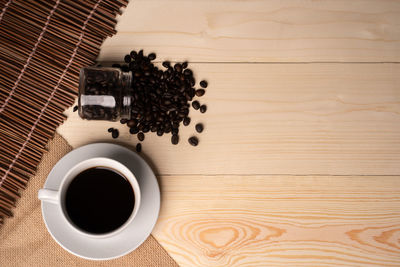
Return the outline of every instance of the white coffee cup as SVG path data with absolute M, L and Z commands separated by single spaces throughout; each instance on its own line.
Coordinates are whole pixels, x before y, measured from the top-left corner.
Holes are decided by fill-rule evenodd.
M 140 204 L 140 200 L 141 198 L 139 185 L 134 175 L 126 166 L 119 162 L 109 158 L 100 157 L 96 158 L 91 158 L 79 163 L 70 169 L 62 179 L 58 190 L 40 189 L 38 193 L 38 198 L 42 201 L 58 205 L 62 212 L 61 213 L 67 223 L 78 232 L 83 235 L 95 238 L 106 238 L 115 235 L 124 229 L 132 222 L 138 211 Z M 65 200 L 65 196 L 69 185 L 77 175 L 86 170 L 95 167 L 104 167 L 115 171 L 127 179 L 131 185 L 134 193 L 135 202 L 133 210 L 130 216 L 124 224 L 118 228 L 110 232 L 103 234 L 98 234 L 87 232 L 75 226 L 73 222 L 70 219 L 66 211 Z

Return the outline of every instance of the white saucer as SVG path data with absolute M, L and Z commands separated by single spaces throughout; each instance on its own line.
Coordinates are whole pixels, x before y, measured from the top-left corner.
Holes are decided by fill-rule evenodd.
M 47 229 L 54 239 L 66 250 L 75 255 L 86 259 L 97 260 L 106 260 L 116 258 L 125 255 L 134 250 L 145 241 L 150 234 L 157 220 L 160 207 L 160 193 L 157 180 L 153 172 L 147 163 L 133 151 L 118 145 L 105 143 L 97 143 L 84 146 L 74 150 L 63 157 L 54 167 L 50 173 L 45 183 L 44 188 L 49 189 L 58 190 L 62 178 L 72 166 L 84 160 L 95 157 L 107 157 L 116 160 L 120 162 L 130 169 L 138 181 L 141 192 L 141 205 L 135 218 L 130 225 L 119 233 L 108 238 L 101 239 L 88 237 L 80 234 L 76 231 L 67 223 L 66 219 L 62 216 L 61 206 L 42 201 L 42 213 Z

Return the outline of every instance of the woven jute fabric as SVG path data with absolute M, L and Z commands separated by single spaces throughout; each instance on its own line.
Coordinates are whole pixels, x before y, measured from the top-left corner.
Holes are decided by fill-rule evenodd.
M 21 197 L 18 201 L 17 206 L 14 210 L 14 218 L 6 220 L 0 231 L 0 266 L 4 267 L 13 266 L 126 266 L 155 267 L 159 266 L 166 267 L 178 266 L 175 262 L 156 240 L 152 235 L 138 248 L 134 251 L 118 259 L 105 261 L 96 261 L 86 260 L 73 255 L 66 251 L 53 240 L 46 228 L 42 217 L 40 201 L 37 197 L 38 190 L 43 187 L 48 174 L 56 163 L 60 159 L 72 149 L 65 140 L 60 135 L 55 135 L 54 139 L 49 142 L 48 147 L 48 152 L 44 154 L 36 175 L 30 179 L 29 186 L 23 192 Z

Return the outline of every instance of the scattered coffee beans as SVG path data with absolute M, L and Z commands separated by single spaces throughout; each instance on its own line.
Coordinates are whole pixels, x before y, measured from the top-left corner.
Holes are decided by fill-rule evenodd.
M 178 63 L 177 62 L 174 66 L 174 69 L 178 72 L 180 72 L 178 73 L 182 72 L 182 65 Z
M 193 146 L 197 146 L 199 141 L 198 141 L 197 137 L 193 136 L 194 137 L 190 137 L 188 140 L 189 143 Z
M 136 150 L 139 154 L 141 152 L 142 148 L 141 142 L 140 144 L 139 142 L 136 146 Z
M 170 62 L 168 61 L 164 61 L 162 64 L 162 66 L 166 67 L 164 68 L 169 68 L 170 66 Z
M 183 121 L 183 125 L 186 126 L 188 126 L 189 125 L 191 121 L 190 117 L 186 117 Z
M 203 88 L 207 88 L 208 84 L 207 81 L 203 80 L 200 82 L 200 86 Z
M 179 129 L 177 128 L 173 128 L 171 131 L 171 132 L 173 135 L 177 135 L 179 133 Z
M 179 140 L 179 136 L 177 134 L 173 134 L 171 138 L 171 143 L 175 145 L 178 144 Z
M 137 121 L 133 119 L 132 119 L 128 121 L 127 122 L 127 126 L 131 128 L 137 125 Z
M 207 109 L 207 106 L 205 105 L 201 105 L 200 107 L 200 111 L 201 113 L 205 113 Z
M 177 134 L 180 123 L 188 116 L 190 105 L 189 103 L 195 95 L 195 91 L 192 85 L 194 82 L 194 78 L 191 72 L 186 74 L 182 73 L 183 69 L 183 64 L 177 63 L 172 67 L 170 61 L 164 61 L 162 64 L 167 70 L 161 70 L 151 62 L 157 56 L 153 53 L 145 57 L 141 51 L 137 54 L 130 52 L 135 56 L 129 64 L 129 70 L 133 72 L 132 86 L 134 93 L 133 92 L 131 117 L 135 122 L 128 121 L 127 126 L 132 127 L 137 126 L 139 130 L 145 133 L 150 132 L 157 132 L 157 136 L 161 136 L 165 133 L 170 133 Z
M 198 91 L 197 89 L 195 93 L 196 95 L 196 96 L 200 97 L 204 95 L 205 94 L 205 90 L 203 89 L 198 89 Z
M 205 93 L 205 89 L 194 89 L 196 82 L 192 70 L 188 68 L 188 62 L 178 63 L 172 64 L 168 61 L 161 62 L 164 69 L 160 69 L 151 62 L 156 59 L 156 53 L 151 53 L 147 56 L 144 55 L 143 50 L 137 52 L 133 50 L 123 58 L 126 64 L 120 65 L 115 63 L 113 67 L 119 68 L 123 71 L 132 71 L 131 86 L 133 93 L 131 100 L 131 119 L 121 119 L 120 124 L 126 124 L 129 129 L 130 134 L 136 134 L 139 141 L 145 140 L 145 133 L 154 132 L 160 137 L 165 133 L 171 133 L 171 143 L 175 145 L 179 143 L 179 126 L 182 121 L 183 126 L 188 126 L 191 121 L 189 114 L 190 106 L 202 113 L 206 112 L 207 107 L 204 105 L 200 105 L 199 101 L 195 100 L 190 104 L 194 97 L 202 97 Z M 89 72 L 86 77 L 88 77 L 87 90 L 96 95 L 113 95 L 112 91 L 118 90 L 113 83 L 117 77 L 110 74 L 103 77 L 91 76 Z M 96 119 L 96 118 L 111 119 L 117 115 L 114 110 L 107 110 L 103 107 L 100 111 L 93 110 L 87 111 L 92 113 L 91 118 Z M 189 139 L 189 143 L 194 146 L 198 145 L 198 138 L 193 136 Z M 197 132 L 201 133 L 204 127 L 199 122 L 195 127 Z M 117 138 L 119 134 L 117 129 L 110 128 L 112 133 L 113 138 Z M 207 81 L 203 80 L 199 83 L 202 88 L 206 88 L 208 85 Z M 136 145 L 136 151 L 140 152 L 142 148 L 141 142 Z
M 199 123 L 195 125 L 195 128 L 198 133 L 201 133 L 203 130 L 204 129 L 203 124 Z
M 126 55 L 124 58 L 124 60 L 126 63 L 130 63 L 131 61 L 131 56 L 130 55 Z
M 192 102 L 192 107 L 196 110 L 198 110 L 200 107 L 200 103 L 196 100 Z
M 189 69 L 185 69 L 183 73 L 185 74 L 183 75 L 192 76 L 193 75 L 192 71 Z
M 151 53 L 148 55 L 148 59 L 151 61 L 156 59 L 156 54 L 155 53 Z
M 131 133 L 129 134 L 137 134 L 139 131 L 138 127 L 135 126 L 135 127 L 130 128 L 129 132 Z
M 139 132 L 137 135 L 137 137 L 139 141 L 143 141 L 145 138 L 144 133 L 143 132 Z
M 119 137 L 119 133 L 118 129 L 113 129 L 112 132 L 112 138 L 116 139 L 117 138 Z

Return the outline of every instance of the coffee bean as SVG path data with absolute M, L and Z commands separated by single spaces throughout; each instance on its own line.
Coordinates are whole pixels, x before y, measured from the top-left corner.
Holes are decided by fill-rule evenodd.
M 199 123 L 195 125 L 195 128 L 198 133 L 199 133 L 203 132 L 204 127 L 203 126 L 201 123 Z
M 138 127 L 134 126 L 135 127 L 130 128 L 129 132 L 131 133 L 129 134 L 137 134 L 139 131 Z
M 197 100 L 192 102 L 192 107 L 196 110 L 198 110 L 200 108 L 200 104 Z
M 130 55 L 125 55 L 124 60 L 126 63 L 130 63 L 132 59 Z
M 195 91 L 196 96 L 200 97 L 204 95 L 205 94 L 205 90 L 203 89 L 199 89 Z
M 111 128 L 108 129 L 109 134 L 110 133 L 115 129 L 111 127 Z
M 188 67 L 188 62 L 186 61 L 182 63 L 182 68 L 185 69 Z
M 137 54 L 137 52 L 133 50 L 130 52 L 130 55 L 133 60 L 134 59 L 136 58 Z
M 207 106 L 205 105 L 201 105 L 200 107 L 200 111 L 201 113 L 205 113 L 207 110 Z
M 204 80 L 203 79 L 200 83 L 200 86 L 203 88 L 207 88 L 208 84 L 208 82 Z
M 175 145 L 179 143 L 179 136 L 177 134 L 173 134 L 171 138 L 171 143 Z
M 140 144 L 139 142 L 136 146 L 136 150 L 139 154 L 141 152 L 142 148 L 141 142 Z
M 183 125 L 186 126 L 188 126 L 190 124 L 191 120 L 189 117 L 185 117 L 183 121 Z
M 144 132 L 139 132 L 137 135 L 137 137 L 139 141 L 143 141 L 145 138 L 144 134 L 142 133 Z
M 179 133 L 179 129 L 177 128 L 172 128 L 171 132 L 173 135 L 177 135 Z
M 178 72 L 182 72 L 182 65 L 178 63 L 177 62 L 174 66 L 174 69 Z
M 189 95 L 191 99 L 190 100 L 194 97 L 196 92 L 195 89 L 193 89 L 193 88 L 189 90 Z
M 162 63 L 162 67 L 163 66 L 166 68 L 170 67 L 170 62 L 169 61 L 165 61 Z
M 120 122 L 122 124 L 126 124 L 128 120 L 126 119 L 121 119 Z
M 156 59 L 156 54 L 154 53 L 150 53 L 148 56 L 149 60 L 151 61 Z
M 73 111 L 74 112 L 76 112 L 78 110 L 78 106 L 74 106 Z
M 146 125 L 144 126 L 142 131 L 144 132 L 142 133 L 146 133 L 150 131 L 150 130 L 149 126 Z
M 116 139 L 117 138 L 119 137 L 119 133 L 118 129 L 113 129 L 112 134 L 112 138 Z
M 192 146 L 197 146 L 199 141 L 198 141 L 197 137 L 193 136 L 189 138 L 188 141 Z
M 183 73 L 184 75 L 188 76 L 192 76 L 193 75 L 193 71 L 192 73 L 191 69 L 185 69 Z
M 127 126 L 131 128 L 137 125 L 137 121 L 134 119 L 130 119 L 132 120 L 127 121 Z
M 142 59 L 143 57 L 143 50 L 140 50 L 137 55 L 138 59 Z
M 161 130 L 157 130 L 157 135 L 159 136 L 161 136 L 165 133 Z
M 195 86 L 196 81 L 194 77 L 192 75 L 190 78 L 190 82 L 191 86 Z

